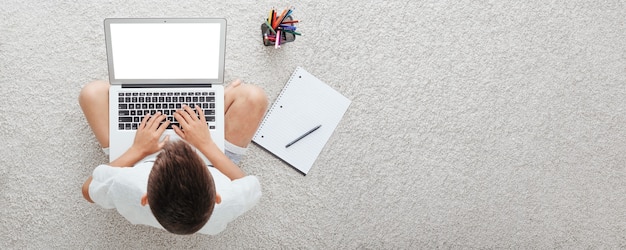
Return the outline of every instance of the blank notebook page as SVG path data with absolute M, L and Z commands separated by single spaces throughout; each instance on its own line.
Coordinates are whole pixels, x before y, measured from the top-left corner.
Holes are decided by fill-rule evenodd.
M 344 115 L 351 101 L 335 90 L 303 69 L 298 67 L 290 78 L 272 106 L 268 111 L 253 139 L 255 143 L 264 148 L 306 175 Z M 287 148 L 285 146 L 318 125 L 321 127 Z

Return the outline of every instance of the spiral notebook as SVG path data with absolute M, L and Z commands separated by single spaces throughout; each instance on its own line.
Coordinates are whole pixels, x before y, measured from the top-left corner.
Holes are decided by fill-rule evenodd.
M 264 118 L 253 139 L 256 144 L 264 148 L 305 175 L 307 174 L 352 102 L 350 100 L 299 66 L 292 75 Z

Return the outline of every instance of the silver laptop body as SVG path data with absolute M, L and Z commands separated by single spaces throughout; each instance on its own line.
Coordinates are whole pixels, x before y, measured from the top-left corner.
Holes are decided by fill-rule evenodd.
M 226 20 L 217 18 L 107 18 L 104 22 L 110 85 L 109 104 L 110 161 L 114 160 L 121 156 L 133 143 L 137 127 L 145 113 L 152 114 L 158 112 L 168 115 L 168 119 L 175 122 L 172 113 L 183 105 L 195 106 L 200 105 L 204 111 L 213 141 L 224 152 L 224 90 L 223 86 L 225 53 Z M 161 139 L 168 135 L 171 141 L 180 139 L 171 128 L 167 128 Z M 200 154 L 206 163 L 210 164 L 204 155 Z

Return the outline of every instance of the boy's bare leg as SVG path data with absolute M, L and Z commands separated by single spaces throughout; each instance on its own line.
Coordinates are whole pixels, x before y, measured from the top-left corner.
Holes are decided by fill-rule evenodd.
M 240 147 L 247 147 L 255 133 L 267 109 L 268 101 L 266 94 L 260 87 L 253 85 L 241 83 L 238 79 L 230 84 L 225 89 L 225 136 L 228 141 Z M 100 144 L 104 148 L 109 147 L 109 100 L 108 92 L 110 86 L 108 82 L 100 80 L 92 82 L 84 86 L 79 96 L 79 102 L 87 121 Z
M 89 83 L 82 88 L 79 97 L 79 103 L 86 118 L 88 123 L 100 144 L 104 148 L 108 148 L 109 146 L 109 83 L 105 81 L 102 80 Z
M 255 85 L 245 84 L 236 79 L 225 88 L 225 139 L 236 146 L 246 148 L 251 141 L 268 107 L 268 99 L 263 89 Z

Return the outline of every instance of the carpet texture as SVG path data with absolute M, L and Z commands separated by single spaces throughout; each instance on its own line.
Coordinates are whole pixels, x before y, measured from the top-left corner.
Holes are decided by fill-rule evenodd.
M 360 1 L 317 2 L 253 1 L 28 1 L 4 0 L 0 7 L 0 135 L 4 145 L 0 149 L 0 248 L 178 249 L 299 248 L 326 249 L 439 248 L 626 248 L 626 4 L 622 1 Z M 176 236 L 161 230 L 130 224 L 114 210 L 105 210 L 83 200 L 79 188 L 97 165 L 106 161 L 76 102 L 81 86 L 95 79 L 108 79 L 102 19 L 109 17 L 225 17 L 228 22 L 225 81 L 238 79 L 264 87 L 272 102 L 297 65 L 304 68 L 352 100 L 352 104 L 306 178 L 254 144 L 240 166 L 248 173 L 260 177 L 264 194 L 259 204 L 216 236 Z M 271 7 L 283 8 L 293 4 L 302 36 L 278 50 L 261 45 L 260 26 Z

